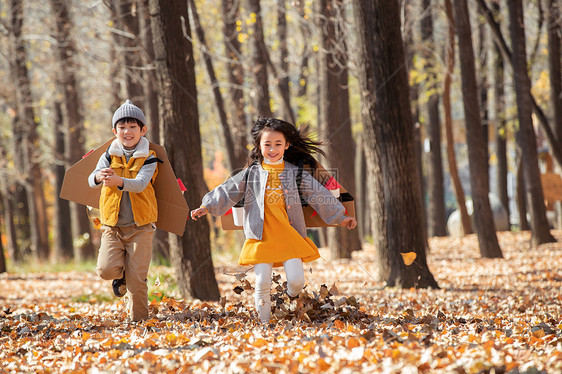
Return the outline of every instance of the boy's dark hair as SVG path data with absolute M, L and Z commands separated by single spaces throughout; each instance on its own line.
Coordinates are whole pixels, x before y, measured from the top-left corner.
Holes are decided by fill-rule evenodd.
M 261 164 L 263 160 L 260 150 L 260 145 L 261 137 L 264 131 L 277 131 L 283 134 L 287 142 L 291 146 L 284 152 L 284 159 L 293 164 L 297 164 L 301 160 L 309 165 L 313 168 L 317 168 L 317 163 L 312 154 L 317 153 L 325 156 L 325 154 L 319 147 L 322 143 L 311 139 L 308 132 L 308 125 L 302 125 L 299 130 L 292 124 L 282 120 L 274 118 L 268 118 L 258 117 L 251 131 L 253 142 L 253 148 L 248 156 L 247 165 L 251 165 L 255 161 L 259 160 Z
M 135 118 L 130 117 L 126 117 L 118 120 L 115 124 L 114 128 L 115 128 L 120 124 L 126 123 L 129 122 L 136 122 L 139 126 L 142 129 L 144 126 L 144 124 L 139 120 Z

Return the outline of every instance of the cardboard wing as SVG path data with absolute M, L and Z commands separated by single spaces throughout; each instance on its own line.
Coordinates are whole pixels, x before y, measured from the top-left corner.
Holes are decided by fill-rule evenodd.
M 158 205 L 158 220 L 156 224 L 157 228 L 182 236 L 185 230 L 186 221 L 189 213 L 189 209 L 181 191 L 174 173 L 172 169 L 164 147 L 150 142 L 150 149 L 154 150 L 157 156 L 164 163 L 158 163 L 158 174 L 153 185 Z M 100 188 L 91 188 L 88 183 L 88 177 L 95 168 L 99 159 L 114 139 L 113 138 L 89 153 L 66 171 L 60 194 L 61 198 L 99 209 Z
M 346 216 L 355 217 L 355 207 L 353 198 L 343 186 L 339 185 L 328 171 L 319 163 L 317 163 L 318 166 L 314 172 L 305 164 L 304 170 L 308 171 L 316 179 L 324 186 L 334 193 L 334 195 L 338 194 L 338 200 L 342 203 L 346 210 Z M 232 208 L 225 215 L 221 216 L 221 225 L 224 230 L 242 230 L 241 208 Z M 303 207 L 303 211 L 305 222 L 307 227 L 337 227 L 337 225 L 330 225 L 323 221 L 315 210 L 309 205 Z

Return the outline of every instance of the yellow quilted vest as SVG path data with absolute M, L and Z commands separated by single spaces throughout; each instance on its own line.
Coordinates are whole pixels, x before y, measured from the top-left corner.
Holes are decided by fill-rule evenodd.
M 142 192 L 138 193 L 129 192 L 132 208 L 135 223 L 140 226 L 158 221 L 157 220 L 158 212 L 157 203 L 153 186 L 158 171 L 157 167 L 150 183 Z M 121 200 L 124 191 L 115 186 L 110 187 L 102 186 L 99 203 L 101 224 L 111 226 L 115 226 L 117 223 Z M 119 156 L 111 155 L 111 162 L 110 167 L 114 170 L 116 174 L 124 178 L 134 179 L 138 172 L 143 165 L 147 157 L 133 158 L 132 156 L 127 163 L 125 156 Z M 150 150 L 149 155 L 155 155 L 154 151 Z

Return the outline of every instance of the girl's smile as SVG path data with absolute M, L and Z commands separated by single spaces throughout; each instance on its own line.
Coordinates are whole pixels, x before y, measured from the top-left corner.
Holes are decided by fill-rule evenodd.
M 272 130 L 266 130 L 261 134 L 260 145 L 260 149 L 262 156 L 270 162 L 274 162 L 278 161 L 283 158 L 285 150 L 288 149 L 289 145 L 286 140 L 284 135 L 280 132 Z

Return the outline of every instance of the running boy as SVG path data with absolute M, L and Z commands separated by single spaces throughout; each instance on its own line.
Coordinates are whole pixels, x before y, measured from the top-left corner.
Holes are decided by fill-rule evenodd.
M 113 280 L 112 286 L 114 294 L 119 297 L 124 296 L 128 289 L 131 297 L 128 305 L 130 316 L 133 321 L 141 321 L 148 318 L 147 275 L 151 259 L 154 224 L 157 220 L 157 202 L 152 184 L 157 176 L 157 159 L 154 151 L 149 149 L 149 142 L 144 136 L 147 131 L 147 122 L 142 110 L 128 100 L 115 111 L 112 120 L 112 131 L 116 137 L 106 152 L 100 158 L 95 169 L 89 176 L 89 185 L 93 188 L 101 188 L 100 200 L 99 204 L 102 235 L 97 264 L 97 273 L 102 279 Z

